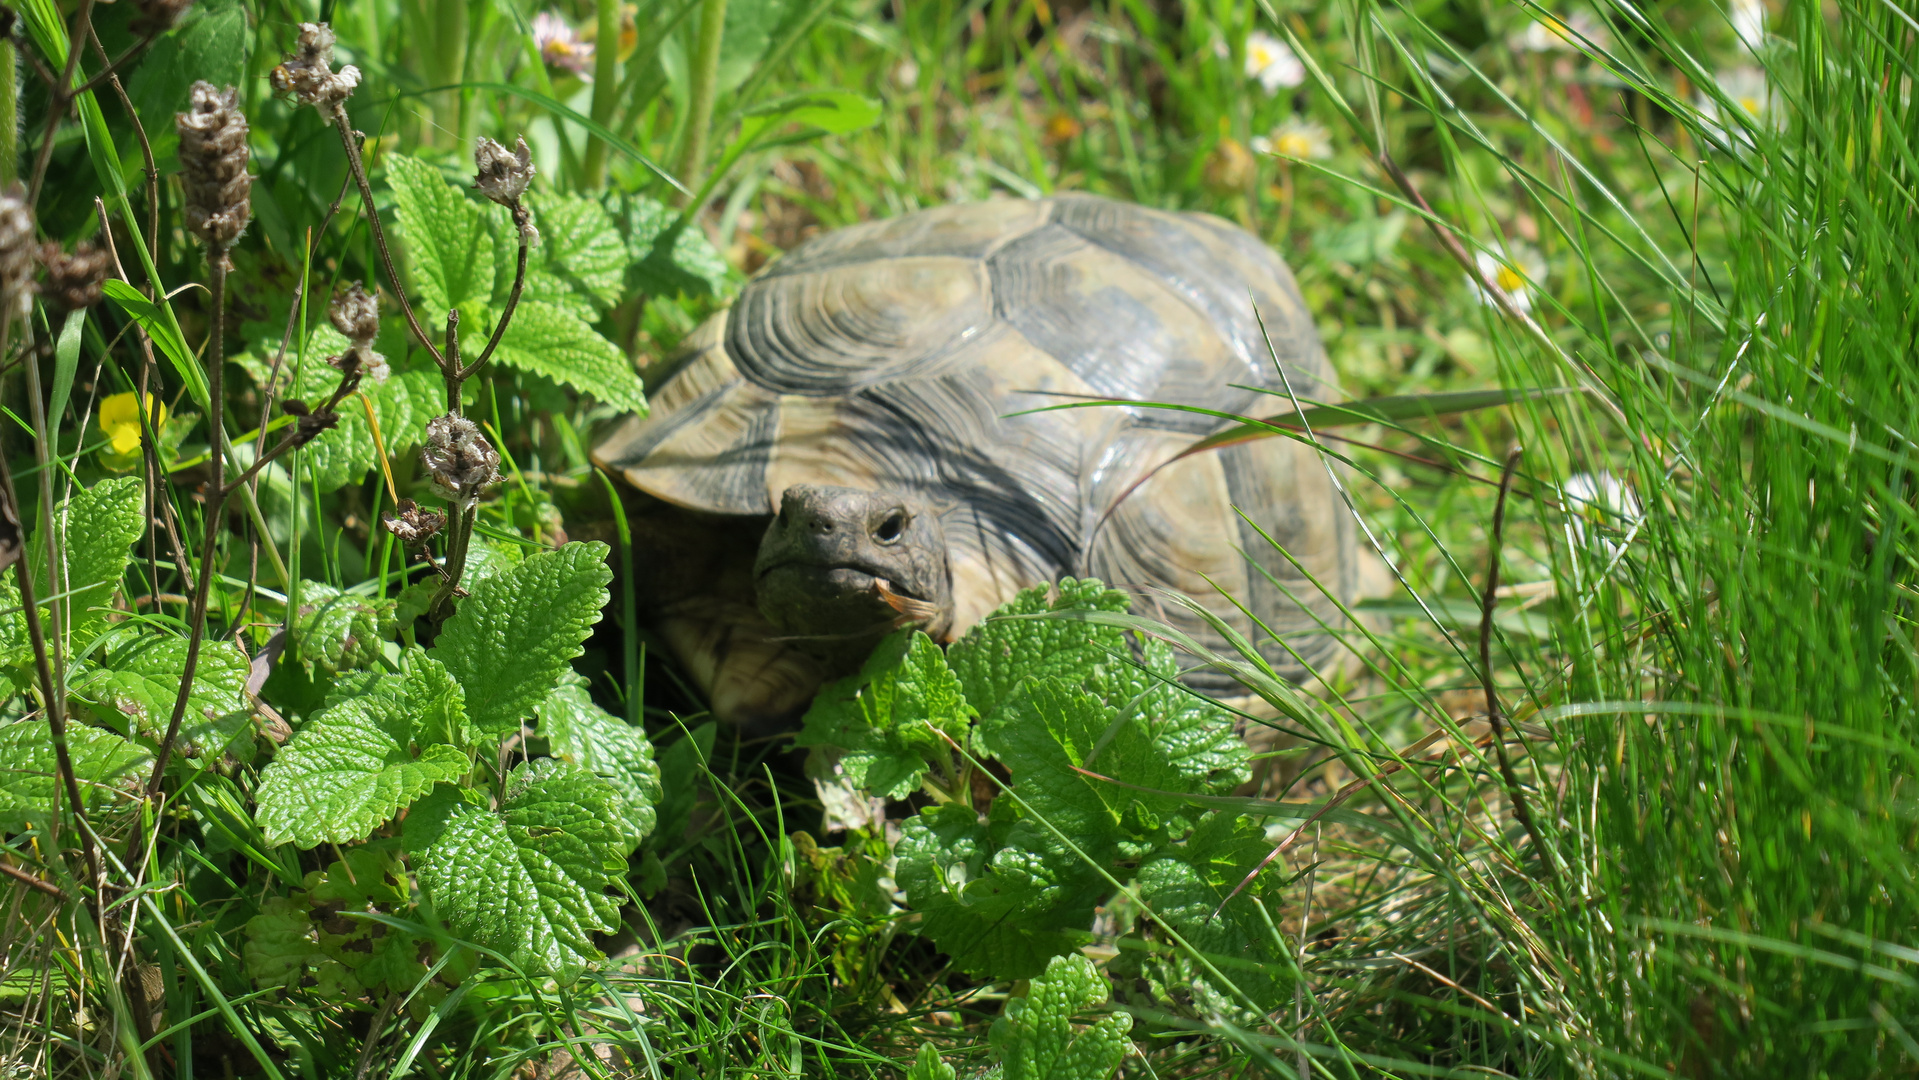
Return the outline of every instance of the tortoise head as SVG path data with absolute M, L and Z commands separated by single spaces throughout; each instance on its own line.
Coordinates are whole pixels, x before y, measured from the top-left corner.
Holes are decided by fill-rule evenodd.
M 795 484 L 784 491 L 780 508 L 762 540 L 754 568 L 758 605 L 765 618 L 796 639 L 795 644 L 821 658 L 834 676 L 857 669 L 879 637 L 900 625 L 917 624 L 935 637 L 942 637 L 952 621 L 953 609 L 946 544 L 937 513 L 922 500 L 900 492 Z

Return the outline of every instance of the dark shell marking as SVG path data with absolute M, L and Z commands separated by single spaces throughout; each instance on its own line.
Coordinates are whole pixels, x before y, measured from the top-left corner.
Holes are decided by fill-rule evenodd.
M 1170 402 L 1263 416 L 1284 406 L 1253 387 L 1324 401 L 1342 398 L 1291 275 L 1261 242 L 1221 219 L 1080 196 L 949 206 L 826 233 L 785 255 L 746 286 L 736 304 L 691 335 L 676 374 L 655 392 L 651 417 L 626 421 L 594 455 L 643 490 L 684 508 L 738 515 L 769 515 L 792 483 L 909 490 L 939 509 L 951 553 L 957 634 L 1023 587 L 1067 575 L 1094 575 L 1138 594 L 1142 606 L 1207 641 L 1221 641 L 1198 617 L 1156 598 L 1156 588 L 1194 595 L 1259 647 L 1279 671 L 1297 679 L 1329 660 L 1337 644 L 1317 629 L 1344 624 L 1324 590 L 1349 601 L 1358 569 L 1351 522 L 1318 455 L 1290 439 L 1267 439 L 1184 460 L 1137 489 L 1096 533 L 1095 527 L 1126 489 L 1221 422 L 1175 410 L 1104 408 L 1012 417 L 1005 414 L 1061 402 L 1060 393 Z M 1286 641 L 1275 641 L 1207 583 L 1208 577 Z

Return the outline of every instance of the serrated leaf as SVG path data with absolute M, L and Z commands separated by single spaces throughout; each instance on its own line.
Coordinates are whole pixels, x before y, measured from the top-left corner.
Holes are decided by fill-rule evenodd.
M 70 594 L 58 601 L 67 613 L 68 634 L 77 648 L 90 641 L 109 613 L 113 597 L 131 557 L 131 546 L 144 534 L 143 482 L 134 477 L 104 479 L 56 505 L 54 519 L 63 562 L 58 582 L 49 581 L 45 525 L 36 526 L 26 555 L 34 572 L 36 596 L 44 599 L 62 592 Z
M 953 804 L 928 809 L 903 823 L 894 877 L 920 918 L 918 931 L 951 956 L 956 966 L 968 972 L 1003 979 L 1029 978 L 1042 970 L 1048 958 L 1073 949 L 1077 940 L 1065 927 L 1089 925 L 1096 894 L 1079 861 L 1060 851 L 1032 852 L 1002 846 L 993 826 L 980 822 L 972 809 Z M 1001 860 L 1012 873 L 997 872 Z
M 1158 750 L 1145 735 L 1140 717 L 1125 717 L 1092 695 L 1057 680 L 1047 679 L 1024 684 L 987 724 L 1001 760 L 1012 774 L 1013 789 L 1030 813 L 1044 820 L 1090 852 L 1102 852 L 1132 830 L 1126 813 L 1131 805 L 1144 802 L 1152 817 L 1178 810 L 1178 802 L 1086 776 L 1088 771 L 1160 791 L 1182 791 L 1184 779 L 1158 756 Z
M 842 749 L 841 767 L 854 784 L 876 795 L 899 799 L 916 789 L 931 762 L 951 764 L 953 747 L 940 733 L 962 743 L 971 711 L 941 650 L 925 633 L 910 629 L 890 635 L 875 650 L 860 672 L 827 685 L 820 692 L 804 718 L 798 746 L 832 746 Z
M 218 87 L 242 83 L 252 40 L 243 3 L 238 0 L 212 0 L 192 6 L 172 31 L 163 35 L 133 70 L 125 88 L 151 140 L 156 162 L 164 173 L 176 171 L 172 156 L 178 138 L 172 119 L 188 107 L 191 83 L 203 79 Z
M 676 228 L 681 213 L 645 195 L 625 195 L 615 209 L 615 217 L 625 238 L 629 262 L 629 273 L 636 288 L 649 295 L 678 296 L 722 295 L 731 281 L 732 273 L 724 258 L 698 227 Z
M 931 1044 L 925 1044 L 921 1049 L 913 1065 L 906 1073 L 906 1080 L 956 1080 L 957 1075 L 954 1067 L 945 1063 L 941 1058 L 936 1048 Z
M 1107 1003 L 1110 993 L 1105 979 L 1084 955 L 1072 954 L 1052 958 L 1043 974 L 1033 980 L 1026 997 L 1009 999 L 1003 1016 L 990 1027 L 989 1040 L 1000 1063 L 1003 1080 L 1106 1080 L 1118 1070 L 1128 1051 L 1132 1017 L 1114 1012 L 1085 1028 L 1075 1029 L 1071 1020 L 1077 1012 Z
M 529 252 L 529 269 L 524 298 L 547 302 L 590 324 L 621 299 L 628 257 L 625 245 L 609 214 L 598 201 L 574 195 L 558 196 L 538 191 L 529 193 L 526 200 L 541 235 L 540 245 Z M 498 272 L 503 281 L 496 281 L 496 295 L 511 284 L 512 264 L 504 261 Z M 500 231 L 510 231 L 510 224 L 502 214 Z
M 144 634 L 110 648 L 98 666 L 87 671 L 74 683 L 73 694 L 104 720 L 123 722 L 129 735 L 155 742 L 163 736 L 172 714 L 185 665 L 188 641 L 170 635 Z M 175 759 L 205 765 L 224 751 L 250 726 L 253 711 L 244 691 L 251 661 L 228 641 L 214 639 L 203 641 L 179 734 Z
M 326 963 L 329 959 L 319 946 L 318 935 L 304 904 L 292 898 L 273 896 L 262 904 L 260 913 L 248 920 L 244 927 L 245 941 L 241 955 L 248 974 L 259 987 L 296 986 L 306 971 Z
M 13 831 L 49 817 L 57 799 L 65 804 L 51 732 L 43 717 L 0 725 L 0 833 Z M 66 732 L 69 755 L 78 784 L 90 810 L 97 809 L 106 800 L 138 785 L 152 756 L 143 748 L 114 733 L 84 725 L 69 725 Z
M 416 304 L 430 314 L 443 318 L 445 312 L 470 300 L 490 300 L 495 273 L 493 235 L 481 205 L 450 184 L 435 167 L 408 155 L 392 154 L 385 158 L 386 177 L 394 192 L 396 211 L 406 244 L 409 279 L 417 295 Z
M 1157 638 L 1146 639 L 1137 665 L 1110 665 L 1096 684 L 1101 698 L 1124 715 L 1140 717 L 1144 725 L 1144 733 L 1161 758 L 1187 781 L 1178 790 L 1213 792 L 1228 791 L 1249 779 L 1247 745 L 1234 729 L 1233 715 L 1219 705 L 1177 683 L 1178 667 L 1172 647 Z
M 1278 1000 L 1291 988 L 1292 968 L 1268 924 L 1252 906 L 1270 890 L 1275 873 L 1268 871 L 1228 902 L 1233 891 L 1272 849 L 1262 829 L 1248 820 L 1228 813 L 1208 814 L 1184 843 L 1164 850 L 1142 863 L 1135 881 L 1142 899 L 1160 921 L 1172 928 L 1255 1001 Z M 1225 998 L 1227 987 L 1214 987 Z
M 410 672 L 401 676 L 370 674 L 351 677 L 336 685 L 325 706 L 307 721 L 264 770 L 256 796 L 256 818 L 270 845 L 292 842 L 306 849 L 324 842 L 347 843 L 363 839 L 439 782 L 458 780 L 472 765 L 464 749 L 430 739 L 429 732 L 445 730 L 456 707 L 458 689 L 430 657 L 414 656 Z
M 638 375 L 624 353 L 578 317 L 560 307 L 538 300 L 523 299 L 493 356 L 498 362 L 565 384 L 625 411 L 644 413 L 646 406 L 644 391 Z M 473 325 L 473 338 L 483 341 L 498 318 L 498 312 L 471 303 L 463 308 L 463 326 Z
M 590 935 L 618 929 L 618 902 L 605 892 L 624 869 L 629 846 L 616 824 L 620 798 L 611 786 L 580 766 L 550 758 L 522 764 L 509 776 L 504 800 L 496 811 L 465 803 L 454 788 L 443 786 L 413 807 L 405 822 L 405 843 L 416 859 L 420 880 L 453 933 L 499 951 L 528 974 L 556 976 L 564 985 L 601 957 Z
M 605 561 L 606 544 L 571 542 L 558 549 L 537 553 L 495 576 L 476 583 L 444 627 L 431 655 L 442 662 L 464 690 L 467 716 L 481 732 L 495 733 L 516 729 L 559 684 L 606 605 L 611 572 Z
M 398 630 L 394 615 L 395 601 L 377 601 L 316 582 L 302 581 L 300 592 L 301 605 L 288 631 L 295 659 L 313 664 L 329 673 L 372 666 L 383 657 L 383 642 Z
M 1123 611 L 1128 607 L 1128 597 L 1094 579 L 1076 580 L 1067 577 L 1058 583 L 1056 595 L 1049 601 L 1047 585 L 1024 590 L 972 629 L 949 649 L 947 661 L 958 676 L 966 698 L 982 718 L 990 718 L 1023 679 L 1057 677 L 1081 685 L 1125 654 L 1125 643 L 1119 629 L 1066 619 L 1023 618 L 1019 617 L 1073 609 Z
M 660 770 L 654 759 L 652 747 L 642 731 L 596 705 L 583 681 L 569 681 L 555 688 L 537 710 L 541 730 L 554 757 L 585 768 L 611 785 L 619 795 L 623 811 L 618 821 L 629 844 L 636 845 L 652 832 L 661 795 Z

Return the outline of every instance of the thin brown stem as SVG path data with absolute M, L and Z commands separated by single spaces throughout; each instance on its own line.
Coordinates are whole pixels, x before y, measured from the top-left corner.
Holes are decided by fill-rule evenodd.
M 1483 592 L 1479 640 L 1479 667 L 1489 720 L 1490 734 L 1502 780 L 1513 803 L 1514 812 L 1532 840 L 1546 878 L 1555 876 L 1556 869 L 1550 853 L 1530 811 L 1529 804 L 1506 749 L 1503 718 L 1491 661 L 1491 648 L 1499 578 L 1505 509 L 1515 471 L 1524 449 L 1516 446 L 1509 453 L 1504 464 L 1491 530 L 1488 574 Z
M 225 483 L 224 385 L 223 380 L 224 358 L 223 324 L 228 262 L 225 250 L 209 247 L 211 306 L 206 368 L 208 383 L 209 464 L 213 472 L 207 488 L 205 533 L 199 572 L 188 617 L 189 637 L 181 681 L 167 729 L 155 756 L 155 764 L 146 787 L 149 799 L 157 795 L 186 710 L 205 633 L 206 615 L 218 544 L 223 528 L 227 489 Z
M 0 860 L 0 873 L 28 887 L 36 890 L 63 904 L 71 899 L 64 891 L 57 886 L 19 868 L 4 860 Z
M 459 312 L 451 309 L 447 314 L 444 342 L 444 378 L 447 394 L 447 408 L 449 413 L 456 416 L 461 414 L 461 392 L 464 379 L 460 373 L 461 369 L 458 334 Z
M 69 90 L 77 72 L 82 49 L 80 45 L 91 32 L 91 22 L 94 0 L 82 0 L 74 25 L 68 36 L 69 48 L 63 72 L 51 90 L 46 130 L 36 156 L 35 166 L 28 188 L 27 205 L 35 207 L 44 180 L 58 126 L 64 119 L 77 94 Z
M 340 136 L 348 161 L 350 173 L 360 192 L 368 224 L 395 296 L 412 331 L 438 366 L 444 371 L 450 370 L 445 359 L 426 334 L 408 301 L 391 254 L 390 246 L 380 223 L 377 209 L 356 137 L 343 104 L 334 106 L 334 124 Z
M 515 204 L 512 209 L 516 226 L 522 227 L 517 257 L 515 277 L 505 308 L 480 355 L 468 366 L 458 369 L 457 378 L 462 383 L 480 370 L 490 359 L 503 336 L 514 314 L 522 295 L 528 266 L 528 248 L 524 228 L 527 211 L 523 205 Z
M 141 148 L 147 184 L 146 191 L 148 206 L 148 229 L 146 233 L 146 243 L 158 246 L 159 240 L 159 176 L 150 141 L 136 110 L 118 77 L 114 75 L 109 80 L 135 133 Z M 97 55 L 104 59 L 106 55 L 97 32 L 92 32 L 90 38 Z M 156 263 L 160 262 L 160 253 L 156 250 L 153 255 Z M 105 227 L 104 209 L 102 210 L 103 229 Z
M 144 37 L 107 63 L 103 69 L 97 72 L 78 87 L 73 90 L 71 96 L 75 98 L 86 93 L 91 92 L 117 77 L 117 72 L 125 67 L 131 60 L 135 59 L 157 40 L 157 33 Z M 98 44 L 97 35 L 91 33 L 90 29 L 89 36 Z

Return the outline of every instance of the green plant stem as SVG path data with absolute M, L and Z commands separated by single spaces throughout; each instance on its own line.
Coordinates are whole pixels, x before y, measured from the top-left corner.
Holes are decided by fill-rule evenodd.
M 0 42 L 0 185 L 9 185 L 18 180 L 18 60 L 15 48 L 10 42 Z
M 727 0 L 702 0 L 697 43 L 691 79 L 691 89 L 682 155 L 676 173 L 683 183 L 693 186 L 704 170 L 708 149 L 708 136 L 717 93 L 718 71 L 727 4 Z
M 595 122 L 603 126 L 610 125 L 618 102 L 619 83 L 616 74 L 619 38 L 620 0 L 596 0 L 597 20 L 594 83 L 590 115 Z M 604 184 L 608 147 L 605 141 L 596 135 L 589 135 L 583 165 L 583 184 L 589 190 L 599 189 Z

